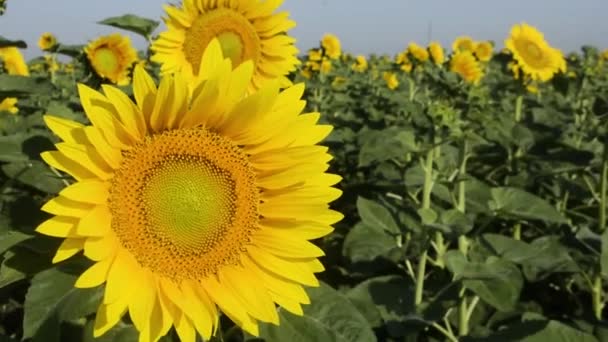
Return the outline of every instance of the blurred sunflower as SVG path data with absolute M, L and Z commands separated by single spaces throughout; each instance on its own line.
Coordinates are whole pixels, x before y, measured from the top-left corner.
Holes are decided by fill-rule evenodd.
M 476 45 L 474 51 L 475 56 L 481 61 L 483 62 L 487 62 L 492 58 L 493 52 L 493 47 L 491 42 L 487 41 L 484 41 L 477 44 Z
M 285 76 L 300 63 L 296 56 L 298 51 L 294 45 L 295 39 L 285 33 L 297 24 L 288 18 L 288 12 L 273 13 L 282 4 L 282 0 L 265 1 L 257 0 L 239 1 L 183 0 L 181 7 L 174 5 L 166 5 L 164 9 L 167 15 L 164 20 L 169 30 L 160 34 L 158 39 L 150 46 L 154 53 L 150 60 L 161 63 L 161 74 L 168 74 L 181 70 L 188 78 L 199 72 L 201 55 L 211 40 L 216 38 L 220 41 L 224 55 L 232 60 L 235 67 L 248 60 L 252 60 L 255 68 L 254 76 L 249 87 L 250 91 L 258 89 L 268 80 L 280 79 L 282 87 L 292 84 Z
M 325 52 L 325 53 L 329 58 L 334 59 L 338 59 L 341 54 L 341 43 L 337 36 L 330 34 L 326 34 L 322 37 L 321 44 Z
M 0 59 L 6 72 L 10 75 L 29 76 L 29 70 L 23 56 L 19 50 L 15 47 L 5 47 L 0 49 Z
M 338 76 L 334 78 L 331 84 L 332 88 L 338 90 L 342 89 L 345 85 L 347 83 L 347 79 L 344 77 Z
M 407 54 L 407 51 L 405 51 L 398 53 L 395 57 L 395 63 L 400 65 L 405 63 L 409 63 L 410 62 L 409 58 Z
M 524 73 L 534 80 L 547 81 L 553 77 L 560 69 L 565 68 L 565 63 L 562 53 L 551 47 L 545 40 L 543 34 L 533 27 L 523 23 L 524 24 L 512 26 L 510 37 L 505 41 L 505 45 L 512 54 Z
M 384 72 L 383 74 L 383 78 L 386 83 L 387 87 L 392 90 L 396 89 L 399 86 L 399 82 L 395 73 L 389 72 Z
M 17 106 L 16 107 L 18 100 L 17 98 L 8 97 L 10 98 L 5 98 L 1 101 L 0 102 L 0 112 L 7 112 L 11 114 L 17 114 L 19 110 Z
M 430 53 L 430 55 L 432 59 L 435 64 L 440 65 L 444 63 L 445 59 L 445 57 L 443 49 L 440 43 L 436 42 L 431 42 L 429 45 L 428 49 Z
M 97 75 L 119 85 L 125 85 L 129 83 L 129 72 L 132 66 L 137 60 L 137 53 L 131 44 L 130 38 L 117 33 L 100 37 L 87 45 L 84 50 L 92 68 Z
M 358 73 L 364 72 L 366 71 L 368 67 L 368 63 L 364 55 L 358 55 L 355 59 L 355 63 L 353 64 L 351 68 L 356 72 L 360 72 Z
M 465 81 L 469 83 L 476 84 L 480 81 L 483 76 L 483 73 L 478 62 L 470 51 L 462 51 L 453 55 L 450 61 L 450 71 L 459 74 Z
M 321 51 L 318 49 L 311 49 L 310 51 L 309 49 L 308 60 L 311 61 L 321 61 L 323 56 L 322 51 Z
M 462 51 L 469 51 L 473 52 L 476 44 L 472 38 L 468 36 L 459 36 L 453 41 L 452 45 L 452 49 L 454 53 Z
M 419 45 L 414 42 L 411 42 L 408 46 L 407 51 L 417 60 L 421 62 L 426 62 L 429 58 L 429 54 L 427 50 L 423 47 Z
M 316 124 L 320 113 L 302 114 L 304 85 L 298 84 L 280 92 L 278 82 L 270 82 L 257 92 L 249 93 L 248 87 L 255 72 L 254 62 L 246 61 L 233 70 L 231 59 L 222 57 L 222 44 L 214 38 L 203 54 L 196 83 L 188 83 L 188 76 L 178 73 L 164 76 L 158 86 L 139 65 L 134 72 L 133 90 L 135 103 L 119 89 L 108 85 L 102 86 L 103 94 L 79 84 L 80 100 L 92 125 L 87 126 L 57 117 L 45 116 L 46 125 L 64 141 L 56 144 L 57 151 L 44 152 L 41 156 L 50 165 L 73 176 L 77 180 L 41 208 L 54 216 L 37 227 L 39 233 L 64 239 L 53 260 L 58 263 L 82 251 L 95 264 L 79 276 L 75 287 L 90 288 L 105 284 L 103 299 L 98 309 L 94 327 L 94 337 L 102 335 L 118 322 L 127 311 L 140 334 L 139 341 L 156 341 L 174 326 L 182 342 L 195 342 L 197 333 L 208 341 L 218 327 L 220 310 L 248 333 L 258 336 L 258 321 L 280 324 L 275 303 L 294 314 L 303 315 L 301 304 L 310 303 L 303 286 L 319 286 L 314 274 L 324 269 L 318 258 L 325 253 L 309 241 L 327 235 L 343 215 L 328 208 L 328 203 L 339 197 L 342 192 L 332 187 L 341 177 L 326 173 L 331 156 L 326 147 L 316 145 L 331 132 L 332 126 Z
M 608 60 L 608 48 L 606 49 L 604 49 L 600 54 L 600 58 L 604 60 Z
M 330 59 L 326 58 L 324 58 L 320 64 L 320 70 L 321 74 L 328 74 L 332 69 L 332 63 Z
M 49 32 L 45 32 L 40 36 L 38 41 L 37 43 L 39 48 L 44 51 L 51 49 L 57 45 L 57 40 L 55 36 L 51 33 Z

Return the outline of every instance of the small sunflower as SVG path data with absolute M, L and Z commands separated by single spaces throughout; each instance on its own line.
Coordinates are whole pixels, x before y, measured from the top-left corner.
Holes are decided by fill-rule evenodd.
M 339 197 L 342 192 L 332 187 L 341 177 L 326 173 L 331 156 L 326 147 L 316 145 L 332 131 L 331 126 L 317 124 L 320 113 L 302 114 L 304 85 L 298 84 L 280 92 L 278 82 L 270 82 L 257 92 L 249 93 L 248 87 L 255 72 L 253 62 L 247 61 L 232 69 L 231 59 L 223 57 L 220 42 L 214 39 L 202 55 L 200 75 L 189 83 L 182 73 L 164 76 L 158 86 L 140 65 L 134 70 L 133 91 L 135 102 L 119 89 L 109 85 L 102 85 L 103 94 L 79 84 L 80 99 L 91 124 L 87 126 L 54 116 L 45 116 L 46 125 L 64 142 L 56 143 L 57 151 L 44 152 L 41 156 L 50 165 L 73 176 L 77 180 L 41 208 L 54 216 L 37 227 L 39 233 L 64 239 L 52 262 L 60 262 L 82 251 L 94 264 L 76 280 L 75 287 L 90 288 L 105 284 L 103 300 L 98 309 L 94 327 L 94 337 L 102 335 L 118 322 L 127 311 L 140 334 L 140 341 L 156 341 L 174 326 L 182 342 L 195 342 L 197 332 L 207 341 L 217 328 L 220 310 L 248 333 L 258 335 L 258 321 L 279 324 L 275 303 L 298 316 L 303 314 L 301 304 L 310 303 L 303 286 L 319 286 L 315 273 L 324 271 L 318 259 L 324 252 L 309 241 L 327 235 L 343 215 L 329 209 L 328 203 Z
M 368 67 L 368 63 L 364 55 L 359 55 L 355 58 L 355 62 L 351 67 L 353 71 L 361 73 L 366 71 Z
M 543 34 L 535 28 L 524 23 L 520 25 L 515 25 L 511 30 L 510 37 L 505 41 L 505 45 L 511 53 L 520 66 L 524 74 L 528 75 L 533 80 L 547 81 L 552 78 L 555 73 L 565 67 L 565 61 L 563 61 L 563 57 L 559 51 L 551 47 L 545 40 Z
M 129 83 L 129 72 L 131 67 L 137 60 L 137 53 L 131 44 L 130 38 L 117 33 L 106 36 L 103 36 L 89 43 L 84 50 L 91 65 L 96 74 L 103 78 L 105 78 L 118 85 L 125 85 Z
M 308 56 L 308 60 L 311 61 L 317 61 L 317 62 L 322 60 L 323 54 L 319 49 L 311 49 L 309 52 Z
M 459 36 L 453 41 L 452 45 L 452 49 L 454 53 L 456 53 L 462 51 L 468 51 L 473 52 L 475 48 L 476 44 L 474 40 L 471 37 L 467 36 Z
M 6 98 L 1 101 L 0 102 L 0 112 L 7 112 L 11 114 L 17 114 L 19 110 L 17 106 L 16 107 L 18 100 L 17 98 Z
M 0 60 L 3 64 L 4 68 L 9 75 L 29 76 L 29 70 L 23 56 L 19 50 L 15 47 L 6 47 L 4 48 L 0 48 Z
M 488 41 L 484 41 L 477 44 L 476 45 L 474 51 L 475 56 L 481 61 L 483 62 L 487 62 L 492 58 L 493 52 L 493 48 L 492 43 Z
M 431 42 L 428 48 L 430 55 L 432 59 L 435 64 L 440 65 L 444 63 L 445 59 L 445 57 L 443 49 L 440 43 L 436 42 Z
M 394 90 L 395 89 L 399 86 L 399 82 L 395 73 L 389 72 L 384 72 L 383 74 L 383 78 L 387 86 L 390 90 Z
M 413 42 L 411 42 L 408 46 L 407 52 L 408 51 L 410 55 L 411 55 L 417 60 L 421 62 L 426 62 L 429 58 L 429 54 L 427 50 L 423 47 Z
M 321 61 L 320 66 L 320 70 L 321 74 L 328 74 L 332 69 L 332 63 L 330 59 L 326 58 L 325 58 Z
M 164 8 L 167 15 L 164 20 L 169 30 L 160 34 L 158 39 L 152 44 L 151 49 L 154 53 L 151 60 L 162 64 L 160 73 L 165 74 L 181 71 L 185 76 L 191 77 L 199 72 L 202 53 L 211 40 L 216 38 L 220 41 L 224 55 L 232 60 L 233 65 L 237 66 L 248 60 L 253 60 L 255 70 L 250 87 L 251 91 L 260 88 L 265 82 L 279 78 L 285 87 L 292 83 L 284 76 L 296 69 L 296 65 L 300 63 L 296 56 L 298 51 L 294 45 L 295 39 L 285 33 L 295 26 L 295 22 L 289 19 L 287 12 L 273 13 L 282 4 L 282 0 L 265 1 L 257 0 L 235 1 L 197 0 L 183 0 L 182 7 L 167 4 Z
M 395 63 L 399 65 L 406 63 L 410 63 L 409 57 L 408 56 L 407 51 L 405 51 L 398 53 L 395 57 Z
M 469 83 L 476 84 L 480 81 L 483 75 L 483 72 L 478 62 L 470 51 L 462 51 L 453 55 L 450 61 L 450 71 L 459 74 L 465 81 Z
M 57 44 L 57 40 L 55 36 L 51 33 L 49 32 L 44 32 L 40 37 L 37 43 L 39 48 L 44 51 L 49 50 L 56 46 Z
M 321 44 L 327 56 L 332 59 L 338 59 L 341 54 L 341 43 L 337 36 L 330 34 L 325 34 L 321 40 Z
M 411 72 L 413 68 L 413 64 L 409 61 L 402 64 L 401 63 L 400 69 L 405 72 L 408 73 L 410 73 Z

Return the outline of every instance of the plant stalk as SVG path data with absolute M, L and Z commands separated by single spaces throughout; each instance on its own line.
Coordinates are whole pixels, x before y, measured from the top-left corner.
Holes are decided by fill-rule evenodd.
M 431 195 L 433 183 L 433 172 L 434 150 L 432 147 L 427 153 L 425 161 L 425 173 L 423 187 L 423 192 L 421 206 L 422 209 L 430 209 L 431 205 Z M 427 259 L 428 250 L 425 250 L 421 255 L 418 262 L 416 279 L 415 302 L 417 307 L 422 303 Z

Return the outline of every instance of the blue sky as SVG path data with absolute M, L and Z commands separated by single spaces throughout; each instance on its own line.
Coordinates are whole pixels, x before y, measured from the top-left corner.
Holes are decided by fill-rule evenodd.
M 478 40 L 486 39 L 494 40 L 500 48 L 512 25 L 524 21 L 539 28 L 551 44 L 567 52 L 577 50 L 584 44 L 590 44 L 602 48 L 608 48 L 608 0 L 396 0 L 285 0 L 281 10 L 289 11 L 299 25 L 290 32 L 298 39 L 298 47 L 302 50 L 315 46 L 322 35 L 327 32 L 335 33 L 342 41 L 343 49 L 355 53 L 394 53 L 402 49 L 412 40 L 425 45 L 431 39 L 448 45 L 456 36 L 467 34 Z M 81 44 L 98 36 L 117 31 L 95 23 L 107 17 L 131 13 L 159 20 L 162 14 L 162 6 L 167 0 L 8 0 L 8 11 L 0 20 L 0 34 L 8 38 L 25 40 L 29 45 L 26 56 L 30 58 L 41 54 L 36 45 L 37 38 L 42 32 L 49 31 L 55 33 L 62 43 Z M 134 44 L 139 48 L 145 47 L 145 40 L 132 35 Z

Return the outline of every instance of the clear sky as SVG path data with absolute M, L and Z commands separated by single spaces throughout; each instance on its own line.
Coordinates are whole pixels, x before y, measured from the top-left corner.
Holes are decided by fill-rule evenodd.
M 282 9 L 290 12 L 299 26 L 289 32 L 298 39 L 298 47 L 302 50 L 317 45 L 320 38 L 326 32 L 334 33 L 341 39 L 344 50 L 354 53 L 395 53 L 404 48 L 411 40 L 425 45 L 431 39 L 448 45 L 458 35 L 469 35 L 478 40 L 494 40 L 500 49 L 512 25 L 524 21 L 540 29 L 551 44 L 567 52 L 578 50 L 582 44 L 590 44 L 602 48 L 608 48 L 608 0 L 285 0 Z M 25 40 L 30 46 L 26 53 L 27 58 L 41 54 L 36 45 L 37 38 L 42 32 L 49 31 L 57 35 L 60 41 L 67 44 L 83 44 L 99 35 L 113 32 L 117 29 L 96 24 L 96 22 L 107 17 L 131 13 L 159 20 L 163 14 L 162 7 L 169 0 L 8 0 L 8 11 L 0 20 L 0 34 L 8 38 Z M 145 47 L 145 40 L 132 35 L 134 44 L 139 48 Z

